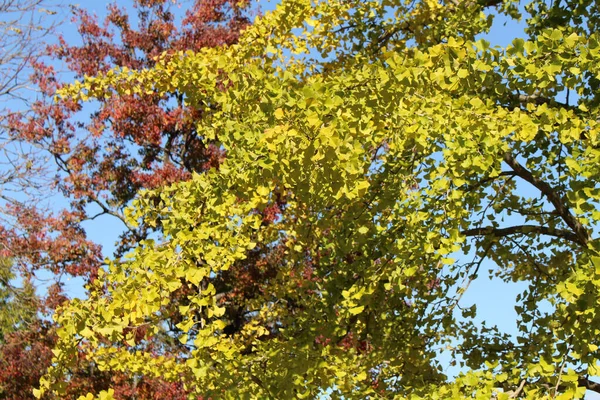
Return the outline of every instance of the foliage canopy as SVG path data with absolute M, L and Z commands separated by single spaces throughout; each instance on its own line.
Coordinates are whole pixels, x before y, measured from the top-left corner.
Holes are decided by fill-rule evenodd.
M 315 398 L 326 392 L 333 398 L 399 397 L 414 398 L 576 398 L 597 387 L 591 377 L 600 375 L 598 342 L 599 332 L 600 245 L 597 239 L 600 161 L 598 116 L 600 57 L 598 6 L 595 1 L 531 1 L 526 39 L 515 39 L 507 48 L 494 48 L 477 36 L 491 27 L 493 10 L 518 18 L 516 1 L 285 0 L 244 32 L 237 45 L 160 56 L 153 67 L 142 70 L 122 68 L 85 79 L 60 93 L 78 99 L 137 96 L 147 93 L 183 93 L 186 103 L 202 112 L 195 129 L 203 139 L 214 141 L 227 153 L 223 163 L 186 181 L 142 193 L 128 210 L 128 222 L 161 225 L 161 238 L 144 240 L 123 259 L 114 260 L 89 287 L 90 299 L 70 301 L 54 317 L 61 327 L 53 365 L 42 382 L 41 391 L 62 389 L 79 345 L 98 368 L 183 382 L 194 394 L 222 398 Z M 461 309 L 460 298 L 472 280 L 485 278 L 482 261 L 493 260 L 493 276 L 530 284 L 517 299 L 518 334 L 512 336 L 473 321 L 476 309 Z M 142 345 L 167 322 L 178 322 L 170 334 L 183 345 L 180 352 L 149 354 Z M 436 356 L 444 347 L 464 365 L 456 379 L 447 379 Z

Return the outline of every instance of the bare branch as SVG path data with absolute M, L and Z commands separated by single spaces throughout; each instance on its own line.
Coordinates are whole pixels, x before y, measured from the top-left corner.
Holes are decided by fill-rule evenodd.
M 512 398 L 517 398 L 524 388 L 526 383 L 526 381 L 524 378 L 520 383 L 519 387 L 510 393 L 509 397 Z
M 558 214 L 562 219 L 572 230 L 576 238 L 576 243 L 586 247 L 589 240 L 589 234 L 585 228 L 570 211 L 568 206 L 555 189 L 551 187 L 548 183 L 536 177 L 528 170 L 524 167 L 509 153 L 505 153 L 504 160 L 515 172 L 518 176 L 531 184 L 539 190 L 548 200 L 554 207 Z
M 589 390 L 593 391 L 597 393 L 600 393 L 600 383 L 599 383 L 592 381 L 585 377 L 580 377 L 578 380 L 578 386 L 587 388 Z
M 518 234 L 520 235 L 539 234 L 562 238 L 568 240 L 577 244 L 581 244 L 577 235 L 570 231 L 566 230 L 534 225 L 518 225 L 504 228 L 484 227 L 470 229 L 460 232 L 465 236 L 488 236 L 501 237 Z
M 43 3 L 48 3 L 48 0 L 2 0 L 0 6 L 0 99 L 21 98 L 19 92 L 27 88 L 30 77 L 27 70 L 34 61 L 45 52 L 45 39 L 55 28 L 55 21 L 49 20 L 49 16 L 56 13 L 42 7 Z

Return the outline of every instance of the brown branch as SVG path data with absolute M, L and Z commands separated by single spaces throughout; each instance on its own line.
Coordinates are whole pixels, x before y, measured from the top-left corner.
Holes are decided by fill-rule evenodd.
M 474 1 L 464 2 L 464 4 L 468 7 L 470 7 L 476 4 L 477 4 L 485 8 L 499 5 L 504 1 L 502 0 L 477 0 L 479 1 Z M 454 5 L 455 6 L 459 6 L 462 2 L 459 0 L 451 0 L 451 1 Z
M 598 393 L 600 393 L 600 383 L 595 382 L 590 380 L 589 378 L 580 376 L 578 379 L 578 387 L 584 387 L 588 390 Z M 555 388 L 547 383 L 540 383 L 539 385 L 549 391 Z M 558 392 L 560 393 L 566 389 L 565 385 L 562 384 L 558 386 Z
M 517 398 L 524 388 L 527 380 L 523 379 L 518 387 L 518 388 L 511 392 L 509 397 L 512 398 Z
M 535 94 L 530 95 L 518 94 L 520 95 L 515 95 L 515 98 L 518 102 L 528 104 L 528 103 L 532 103 L 538 105 L 547 104 L 551 104 L 555 101 L 554 100 Z
M 578 236 L 572 232 L 568 230 L 559 229 L 535 225 L 518 225 L 505 228 L 495 228 L 490 226 L 470 229 L 461 232 L 462 235 L 467 236 L 485 236 L 490 235 L 496 237 L 501 237 L 518 234 L 522 235 L 533 234 L 541 234 L 565 239 L 573 242 L 580 245 L 580 242 Z
M 517 174 L 513 171 L 502 171 L 500 174 L 483 179 L 470 185 L 467 185 L 463 191 L 465 192 L 469 192 L 474 190 L 482 186 L 487 183 L 494 181 L 501 177 L 505 177 L 507 176 L 510 178 L 517 176 Z
M 589 379 L 584 377 L 580 377 L 578 380 L 578 386 L 580 387 L 584 387 L 589 390 L 593 391 L 597 393 L 600 393 L 600 383 L 595 382 L 590 380 Z
M 525 104 L 530 104 L 541 105 L 546 104 L 550 106 L 558 106 L 565 109 L 574 111 L 578 110 L 578 108 L 556 100 L 552 98 L 545 97 L 538 94 L 533 94 L 529 95 L 523 94 L 510 94 L 509 99 L 516 103 Z
M 500 4 L 504 1 L 502 0 L 480 0 L 479 2 L 482 6 L 487 7 L 495 6 Z
M 572 231 L 576 239 L 575 242 L 586 247 L 589 240 L 589 234 L 585 228 L 570 211 L 568 206 L 561 198 L 557 191 L 546 182 L 536 177 L 528 170 L 524 167 L 509 153 L 505 153 L 504 160 L 513 170 L 517 175 L 537 188 L 548 200 L 554 207 L 557 213 Z

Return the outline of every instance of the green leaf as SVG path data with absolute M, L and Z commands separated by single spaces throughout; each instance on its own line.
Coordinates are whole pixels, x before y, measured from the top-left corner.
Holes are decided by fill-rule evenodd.
M 348 311 L 351 313 L 349 314 L 355 315 L 359 314 L 363 312 L 365 307 L 363 306 L 359 306 L 351 308 Z

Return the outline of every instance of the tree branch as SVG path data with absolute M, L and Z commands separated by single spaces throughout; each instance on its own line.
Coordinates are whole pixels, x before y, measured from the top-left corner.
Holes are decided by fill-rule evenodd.
M 546 104 L 552 106 L 558 106 L 565 109 L 570 110 L 577 110 L 578 108 L 574 106 L 571 106 L 566 103 L 560 102 L 552 98 L 545 97 L 538 94 L 533 94 L 529 95 L 523 94 L 510 94 L 509 99 L 517 103 L 524 104 L 530 104 L 541 105 Z
M 487 7 L 497 6 L 503 2 L 503 0 L 480 0 L 479 2 L 482 6 Z
M 518 225 L 505 228 L 495 228 L 490 226 L 470 229 L 461 232 L 462 235 L 467 236 L 484 236 L 491 235 L 497 237 L 502 237 L 516 234 L 525 235 L 534 233 L 535 234 L 541 234 L 565 239 L 573 242 L 577 244 L 581 244 L 577 235 L 568 230 L 559 229 L 535 225 Z
M 515 172 L 518 176 L 531 184 L 539 190 L 548 200 L 554 207 L 560 217 L 572 230 L 576 238 L 575 242 L 586 247 L 589 240 L 589 234 L 585 228 L 570 211 L 568 206 L 559 195 L 556 190 L 544 181 L 536 177 L 528 170 L 524 167 L 509 153 L 505 153 L 504 160 Z
M 597 393 L 600 393 L 600 383 L 595 382 L 590 380 L 589 379 L 584 377 L 580 377 L 578 380 L 578 386 L 587 388 L 589 390 L 593 391 Z
M 520 383 L 520 384 L 513 392 L 512 390 L 509 397 L 512 398 L 517 398 L 522 391 L 526 383 L 526 381 L 524 378 Z

